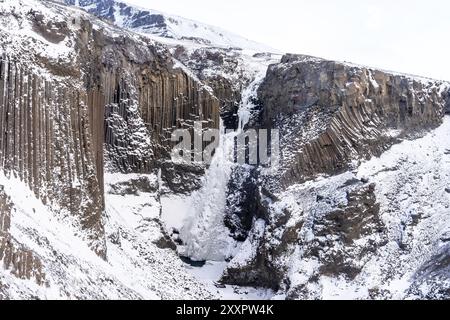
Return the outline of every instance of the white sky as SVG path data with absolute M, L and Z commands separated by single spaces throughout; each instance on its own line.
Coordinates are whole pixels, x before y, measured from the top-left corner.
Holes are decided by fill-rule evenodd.
M 125 0 L 126 2 L 218 26 L 256 41 L 264 43 L 285 52 L 308 54 L 326 58 L 358 63 L 390 70 L 450 80 L 450 1 L 446 0 L 269 0 Z

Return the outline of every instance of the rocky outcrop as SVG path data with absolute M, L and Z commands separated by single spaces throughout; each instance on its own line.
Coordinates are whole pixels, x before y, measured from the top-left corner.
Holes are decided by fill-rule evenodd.
M 21 279 L 33 279 L 40 285 L 45 284 L 45 274 L 42 268 L 42 264 L 39 258 L 31 251 L 23 247 L 12 238 L 9 232 L 11 225 L 11 212 L 15 209 L 9 198 L 4 191 L 2 186 L 0 184 L 0 267 L 10 270 L 13 275 Z M 1 299 L 1 291 L 0 293 L 0 301 Z
M 69 15 L 66 7 L 43 3 L 52 8 L 52 15 L 45 15 L 38 10 L 22 8 L 15 9 L 14 23 L 30 26 L 30 37 L 18 38 L 5 27 L 1 32 L 3 41 L 0 45 L 0 128 L 0 167 L 4 172 L 18 177 L 32 189 L 38 198 L 51 207 L 62 217 L 73 216 L 91 248 L 102 257 L 106 257 L 103 221 L 104 199 L 103 181 L 105 156 L 109 167 L 124 172 L 149 173 L 162 166 L 162 179 L 173 174 L 174 168 L 163 163 L 170 162 L 171 132 L 178 128 L 192 128 L 194 121 L 201 121 L 204 128 L 219 128 L 219 102 L 207 88 L 180 69 L 174 68 L 172 57 L 165 47 L 146 38 L 122 31 L 96 20 L 87 14 Z M 29 46 L 30 50 L 21 54 L 21 45 Z M 198 180 L 203 171 L 192 170 Z M 8 13 L 3 11 L 1 23 L 10 23 L 4 19 Z
M 449 90 L 446 95 L 445 100 L 446 100 L 445 111 L 446 114 L 450 114 L 450 90 Z
M 410 135 L 417 135 L 423 130 L 436 127 L 442 122 L 445 104 L 441 91 L 442 82 L 427 80 L 421 80 L 362 67 L 300 55 L 285 55 L 280 63 L 270 66 L 265 80 L 259 90 L 259 97 L 262 108 L 262 126 L 278 128 L 281 130 L 282 143 L 282 184 L 287 185 L 306 180 L 320 173 L 334 174 L 349 169 L 351 160 L 366 159 L 381 153 L 397 141 Z
M 342 277 L 351 280 L 360 274 L 362 267 L 379 248 L 386 244 L 386 230 L 380 215 L 380 207 L 374 193 L 376 186 L 342 176 L 338 178 L 339 183 L 331 186 L 325 185 L 316 188 L 300 187 L 297 191 L 292 190 L 294 199 L 302 199 L 298 201 L 299 210 L 293 205 L 284 207 L 282 198 L 262 196 L 262 202 L 268 215 L 255 221 L 243 246 L 251 246 L 244 258 L 237 256 L 226 269 L 222 279 L 223 283 L 265 287 L 286 292 L 289 299 L 297 299 L 314 298 L 316 282 L 323 276 L 337 278 Z M 294 282 L 289 277 L 290 272 L 301 272 L 301 282 Z M 302 261 L 308 266 L 304 269 L 292 271 L 293 266 L 302 265 Z M 283 197 L 291 197 L 288 192 Z
M 351 281 L 360 273 L 365 260 L 376 252 L 378 248 L 386 244 L 386 231 L 380 215 L 380 207 L 374 192 L 376 187 L 373 183 L 355 188 L 350 188 L 346 193 L 347 204 L 324 214 L 314 217 L 313 224 L 311 231 L 314 235 L 314 240 L 304 245 L 304 259 L 317 259 L 320 265 L 315 275 L 311 275 L 309 281 L 299 286 L 293 286 L 288 289 L 288 296 L 292 299 L 299 299 L 308 294 L 306 287 L 315 281 L 315 277 L 323 276 L 337 278 L 342 276 Z M 362 246 L 357 243 L 363 238 L 368 242 Z M 318 202 L 327 201 L 319 197 Z

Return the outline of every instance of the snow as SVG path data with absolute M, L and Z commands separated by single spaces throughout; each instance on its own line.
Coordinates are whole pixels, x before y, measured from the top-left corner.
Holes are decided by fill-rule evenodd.
M 229 236 L 229 232 L 223 221 L 226 204 L 226 192 L 229 179 L 233 165 L 232 156 L 235 132 L 222 136 L 210 166 L 202 180 L 202 188 L 194 193 L 187 199 L 189 204 L 185 205 L 189 209 L 180 232 L 180 237 L 184 244 L 183 246 L 179 248 L 180 254 L 190 257 L 191 259 L 200 261 L 205 260 L 222 261 L 233 255 L 236 249 L 237 243 Z
M 42 262 L 46 278 L 46 286 L 39 286 L 32 280 L 18 280 L 10 271 L 0 268 L 0 281 L 11 298 L 74 299 L 136 299 L 201 299 L 210 298 L 233 299 L 255 299 L 284 298 L 284 294 L 261 289 L 227 286 L 220 288 L 216 286 L 226 266 L 243 266 L 255 257 L 259 239 L 263 236 L 266 226 L 262 220 L 256 221 L 248 239 L 241 244 L 233 240 L 224 224 L 227 187 L 234 164 L 231 159 L 235 133 L 224 133 L 222 125 L 221 142 L 203 180 L 203 187 L 189 195 L 166 194 L 160 198 L 159 189 L 129 194 L 117 187 L 145 177 L 151 185 L 159 185 L 158 175 L 105 173 L 105 240 L 108 248 L 106 262 L 94 254 L 83 240 L 85 235 L 73 217 L 59 214 L 54 207 L 46 206 L 17 178 L 0 173 L 0 181 L 13 204 L 11 235 L 15 243 L 34 252 Z M 373 256 L 368 255 L 358 261 L 363 271 L 353 280 L 321 276 L 317 284 L 306 284 L 323 299 L 365 299 L 369 297 L 369 289 L 387 290 L 395 300 L 408 298 L 408 289 L 418 269 L 446 243 L 442 239 L 450 233 L 450 195 L 446 190 L 450 185 L 450 117 L 445 117 L 443 125 L 420 139 L 402 142 L 381 155 L 361 164 L 355 163 L 355 170 L 331 177 L 324 176 L 312 181 L 292 186 L 278 195 L 280 201 L 271 203 L 272 219 L 288 208 L 292 215 L 284 227 L 294 227 L 300 220 L 305 222 L 299 236 L 308 244 L 316 239 L 312 230 L 313 218 L 347 203 L 346 192 L 340 188 L 347 180 L 364 178 L 376 184 L 375 193 L 380 206 L 382 220 L 388 231 L 388 242 Z M 168 23 L 167 31 L 173 38 L 162 37 L 161 30 L 133 29 L 172 48 L 180 44 L 186 47 L 188 54 L 200 49 L 231 54 L 239 63 L 232 73 L 212 64 L 202 71 L 205 77 L 219 75 L 242 86 L 242 102 L 239 109 L 239 133 L 252 117 L 253 99 L 270 63 L 276 62 L 280 56 L 256 57 L 254 53 L 273 50 L 222 30 L 186 19 L 164 14 Z M 32 8 L 43 12 L 47 21 L 64 18 L 89 16 L 79 10 L 65 8 L 57 14 L 44 3 L 31 0 L 6 0 L 0 3 L 0 12 L 16 12 L 14 20 L 0 17 L 2 41 L 11 45 L 1 49 L 9 54 L 23 54 L 24 61 L 29 61 L 34 54 L 53 60 L 73 61 L 73 33 L 58 43 L 53 43 L 34 31 L 25 14 Z M 293 287 L 305 284 L 319 268 L 319 262 L 312 258 L 304 258 L 302 247 L 297 245 L 281 262 L 288 267 L 288 277 Z M 164 236 L 164 226 L 175 239 L 176 230 L 182 243 L 176 251 L 158 248 L 157 242 Z M 117 29 L 95 19 L 94 28 L 103 28 L 115 37 L 123 33 L 138 40 L 137 34 Z M 121 15 L 116 4 L 114 13 L 115 23 L 120 26 L 129 26 L 130 18 Z M 182 69 L 199 83 L 199 77 L 183 62 L 174 59 L 174 67 Z M 194 267 L 181 261 L 177 254 L 207 263 L 202 267 Z M 330 196 L 330 201 L 317 204 L 318 193 Z M 187 40 L 186 36 L 207 39 L 209 43 Z M 369 79 L 374 89 L 379 86 L 370 70 Z M 150 144 L 149 135 L 138 131 L 137 135 Z M 437 89 L 443 92 L 449 87 L 448 83 L 442 83 Z M 356 240 L 356 245 L 364 246 L 367 238 Z M 56 79 L 44 69 L 38 73 Z M 317 62 L 319 58 L 307 57 L 306 61 Z M 393 129 L 389 134 L 394 137 L 400 133 Z M 428 83 L 430 79 L 414 78 Z M 417 218 L 417 225 L 411 226 Z

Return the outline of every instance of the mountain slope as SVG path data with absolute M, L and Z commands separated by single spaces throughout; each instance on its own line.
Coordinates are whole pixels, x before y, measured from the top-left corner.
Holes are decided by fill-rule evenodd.
M 61 0 L 67 4 L 79 6 L 88 12 L 94 15 L 112 22 L 117 26 L 137 32 L 175 40 L 179 43 L 191 43 L 215 47 L 248 49 L 259 52 L 275 52 L 277 51 L 267 46 L 244 38 L 238 35 L 225 31 L 218 27 L 207 25 L 199 22 L 149 9 L 140 8 L 122 1 L 112 0 Z
M 450 84 L 446 83 L 301 55 L 279 55 L 264 47 L 207 25 L 110 0 L 4 0 L 0 2 L 0 299 L 37 299 L 208 299 L 212 298 L 361 299 L 448 299 L 450 176 L 449 141 Z M 237 164 L 233 160 L 234 138 L 248 128 L 280 129 L 280 166 L 270 171 L 266 167 Z M 197 120 L 204 129 L 220 129 L 220 142 L 210 165 L 172 161 L 170 134 L 176 129 L 192 130 Z

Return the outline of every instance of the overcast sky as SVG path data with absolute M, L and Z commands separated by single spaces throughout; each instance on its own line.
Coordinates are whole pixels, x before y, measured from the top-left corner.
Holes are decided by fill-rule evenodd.
M 256 41 L 267 44 L 284 52 L 300 53 L 363 64 L 390 70 L 450 80 L 450 1 L 444 0 L 264 0 L 125 0 L 140 6 L 162 11 L 218 26 Z

